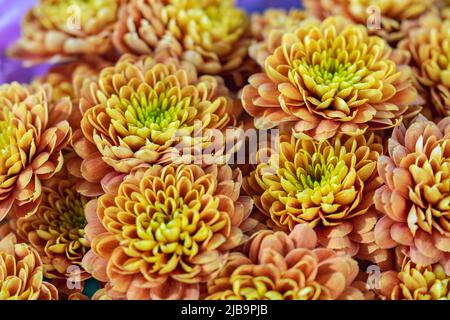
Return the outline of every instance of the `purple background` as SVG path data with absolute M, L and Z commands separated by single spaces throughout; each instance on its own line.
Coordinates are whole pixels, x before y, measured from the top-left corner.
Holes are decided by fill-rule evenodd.
M 49 66 L 40 66 L 24 69 L 19 61 L 12 61 L 5 56 L 5 51 L 7 47 L 17 39 L 20 33 L 20 23 L 24 14 L 37 0 L 0 0 L 0 8 L 3 8 L 0 12 L 0 83 L 16 81 L 23 82 L 27 82 L 36 75 L 43 72 Z M 300 7 L 300 0 L 237 0 L 238 4 L 249 12 L 263 11 L 264 9 L 270 7 L 283 8 Z

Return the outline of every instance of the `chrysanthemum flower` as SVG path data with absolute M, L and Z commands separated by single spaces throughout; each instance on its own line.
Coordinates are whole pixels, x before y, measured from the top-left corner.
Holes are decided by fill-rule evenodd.
M 208 76 L 198 77 L 194 67 L 188 63 L 182 63 L 172 60 L 159 63 L 150 57 L 140 59 L 125 54 L 115 66 L 103 69 L 97 80 L 84 81 L 81 93 L 80 105 L 83 115 L 81 130 L 74 132 L 73 145 L 74 149 L 83 160 L 80 170 L 87 181 L 98 182 L 112 166 L 118 172 L 126 173 L 143 164 L 154 163 L 172 162 L 179 159 L 180 155 L 191 156 L 187 149 L 213 147 L 214 139 L 206 130 L 211 129 L 223 130 L 232 122 L 233 114 L 239 104 L 229 96 L 228 91 L 219 78 Z M 216 141 L 223 148 L 225 142 Z
M 319 18 L 323 18 L 335 15 L 341 15 L 349 19 L 358 24 L 367 25 L 370 33 L 375 34 L 385 39 L 390 43 L 394 43 L 404 38 L 407 34 L 409 30 L 409 26 L 417 21 L 421 17 L 434 10 L 435 0 L 403 0 L 401 1 L 391 0 L 303 0 L 308 13 Z
M 58 300 L 58 291 L 53 285 L 47 282 L 43 281 L 43 268 L 40 257 L 36 251 L 26 244 L 17 244 L 15 236 L 12 233 L 0 240 L 0 300 Z
M 400 271 L 389 271 L 382 273 L 380 281 L 380 292 L 383 298 L 389 300 L 450 300 L 450 276 L 447 275 L 442 265 L 436 264 L 424 266 L 416 265 L 410 260 L 406 259 Z
M 249 55 L 262 67 L 264 67 L 264 62 L 268 55 L 276 49 L 280 45 L 282 34 L 286 33 L 289 30 L 295 29 L 307 16 L 304 11 L 295 9 L 288 11 L 280 9 L 268 9 L 263 14 L 259 13 L 256 13 L 251 16 L 251 30 L 254 41 L 253 42 L 249 49 Z M 275 41 L 270 40 L 275 38 Z
M 102 289 L 97 290 L 91 298 L 87 297 L 87 296 L 80 293 L 75 293 L 71 294 L 68 298 L 68 300 L 112 300 L 112 298 L 108 296 L 106 291 L 103 287 Z
M 109 53 L 113 47 L 111 39 L 114 26 L 117 19 L 120 4 L 124 0 L 75 0 L 71 1 L 63 0 L 40 0 L 26 15 L 23 21 L 21 38 L 10 48 L 9 53 L 15 57 L 33 63 L 38 63 L 44 61 L 58 62 L 71 60 L 84 55 L 100 55 Z
M 243 64 L 248 53 L 248 47 L 250 43 L 249 22 L 246 13 L 234 5 L 234 0 L 185 0 L 181 1 L 161 0 L 130 0 L 121 11 L 119 22 L 116 26 L 114 34 L 114 44 L 122 53 L 145 54 L 150 54 L 155 51 L 172 56 L 176 56 L 182 59 L 193 63 L 201 74 L 219 74 L 233 71 L 237 69 Z
M 85 227 L 87 222 L 85 216 L 85 208 L 89 198 L 83 196 L 76 191 L 77 179 L 64 174 L 55 177 L 45 184 L 42 191 L 43 199 L 35 215 L 19 218 L 17 222 L 17 233 L 35 248 L 43 260 L 45 276 L 50 279 L 69 279 L 73 282 L 82 282 L 90 276 L 81 266 L 82 259 L 90 246 L 85 234 Z
M 147 169 L 141 168 L 126 176 L 122 179 L 110 176 L 108 182 L 103 181 L 106 194 L 88 204 L 87 214 L 88 224 L 86 230 L 93 249 L 84 257 L 83 265 L 96 279 L 109 284 L 108 294 L 113 298 L 142 299 L 197 299 L 199 295 L 199 285 L 207 281 L 216 274 L 223 264 L 229 251 L 242 243 L 245 239 L 244 233 L 253 203 L 249 197 L 239 196 L 242 179 L 239 169 L 233 170 L 227 166 L 211 166 L 205 169 L 195 165 L 165 166 L 155 165 Z
M 345 299 L 360 300 L 364 299 L 363 293 L 351 285 L 360 271 L 357 262 L 347 255 L 339 255 L 334 251 L 330 249 L 317 248 L 317 236 L 311 228 L 305 225 L 297 225 L 289 235 L 283 232 L 262 231 L 254 236 L 245 246 L 243 253 L 232 253 L 218 276 L 208 282 L 208 299 L 233 300 L 341 300 Z
M 47 86 L 42 87 L 30 86 L 23 86 L 17 83 L 0 85 L 0 147 L 1 151 L 0 164 L 0 221 L 13 209 L 15 215 L 20 216 L 34 213 L 41 200 L 42 181 L 49 179 L 62 168 L 63 162 L 62 150 L 66 145 L 71 135 L 71 130 L 69 124 L 66 120 L 70 115 L 72 108 L 70 100 L 64 100 L 55 104 L 50 104 L 51 96 L 51 89 Z
M 307 224 L 316 229 L 320 242 L 323 246 L 338 250 L 342 250 L 353 255 L 357 254 L 361 245 L 373 244 L 373 231 L 378 215 L 373 209 L 373 195 L 381 183 L 376 170 L 377 160 L 383 152 L 380 138 L 372 134 L 366 137 L 362 135 L 354 137 L 338 136 L 331 140 L 318 142 L 308 138 L 298 138 L 281 135 L 279 149 L 272 150 L 268 163 L 260 163 L 255 170 L 244 180 L 243 189 L 252 196 L 257 207 L 266 217 L 268 226 L 275 229 L 292 230 L 299 224 Z
M 407 254 L 415 264 L 428 265 L 440 262 L 450 275 L 450 221 L 448 213 L 450 209 L 449 201 L 450 197 L 450 118 L 445 118 L 436 124 L 420 116 L 407 128 L 403 125 L 394 129 L 392 136 L 389 142 L 389 155 L 380 157 L 378 161 L 378 171 L 385 184 L 376 191 L 374 201 L 377 209 L 381 211 L 386 215 L 377 223 L 375 230 L 376 241 L 379 246 L 385 248 L 392 248 L 400 245 L 408 248 Z
M 407 50 L 411 53 L 411 63 L 417 80 L 416 85 L 421 93 L 431 102 L 430 107 L 435 116 L 446 116 L 450 115 L 450 26 L 450 21 L 440 19 L 433 15 L 421 18 L 418 27 L 410 31 L 407 38 L 398 44 L 400 48 Z
M 256 74 L 249 78 L 249 84 L 243 89 L 242 100 L 246 111 L 255 118 L 256 128 L 270 128 L 288 122 L 294 123 L 294 131 L 300 134 L 306 134 L 316 139 L 327 139 L 338 133 L 345 133 L 351 135 L 359 135 L 368 129 L 377 130 L 389 128 L 398 124 L 405 116 L 419 112 L 420 108 L 409 108 L 412 104 L 416 103 L 417 93 L 412 84 L 411 71 L 408 67 L 399 67 L 394 60 L 401 55 L 395 55 L 383 39 L 374 36 L 369 37 L 364 26 L 350 24 L 342 18 L 330 18 L 321 23 L 315 19 L 306 20 L 296 31 L 285 34 L 281 40 L 281 44 L 266 60 L 264 73 Z

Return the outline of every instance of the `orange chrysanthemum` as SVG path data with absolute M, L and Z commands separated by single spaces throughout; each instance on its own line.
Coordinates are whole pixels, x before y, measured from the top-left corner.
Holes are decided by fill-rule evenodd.
M 208 130 L 223 130 L 229 125 L 233 124 L 236 111 L 241 105 L 230 97 L 227 89 L 220 78 L 209 76 L 198 77 L 194 67 L 188 63 L 181 63 L 171 60 L 160 63 L 150 57 L 140 59 L 126 54 L 115 66 L 103 69 L 97 79 L 84 81 L 81 93 L 80 106 L 83 114 L 81 129 L 74 132 L 73 147 L 82 160 L 80 170 L 86 180 L 90 182 L 98 182 L 112 168 L 119 172 L 126 173 L 139 166 L 149 164 L 179 161 L 181 156 L 185 156 L 184 161 L 188 161 L 194 152 L 190 153 L 185 150 L 212 148 L 216 151 L 215 156 L 224 155 L 225 142 L 214 141 L 214 137 L 207 133 Z
M 311 139 L 298 138 L 281 135 L 279 149 L 269 151 L 270 157 L 268 163 L 260 163 L 255 170 L 244 180 L 243 189 L 252 196 L 257 207 L 266 218 L 268 226 L 275 229 L 292 230 L 299 224 L 307 224 L 316 229 L 319 237 L 319 243 L 326 247 L 347 252 L 354 256 L 360 252 L 362 259 L 373 260 L 378 263 L 387 259 L 386 252 L 379 251 L 374 244 L 373 230 L 378 217 L 377 213 L 373 208 L 373 195 L 381 183 L 376 170 L 377 160 L 383 152 L 380 138 L 372 134 L 366 137 L 362 135 L 356 137 L 338 136 L 328 141 L 317 142 Z
M 447 275 L 442 265 L 438 264 L 424 266 L 416 265 L 406 258 L 400 271 L 389 271 L 382 273 L 380 281 L 380 293 L 383 299 L 392 300 L 450 300 L 450 276 Z
M 28 241 L 37 251 L 43 260 L 45 276 L 50 279 L 70 279 L 74 282 L 81 282 L 91 276 L 81 268 L 81 262 L 85 254 L 91 248 L 84 229 L 87 222 L 85 216 L 85 208 L 89 199 L 76 191 L 78 180 L 66 175 L 58 175 L 49 181 L 43 188 L 43 200 L 35 215 L 19 218 L 17 222 L 17 231 L 20 236 Z
M 11 233 L 5 237 L 2 237 L 0 241 L 0 300 L 58 300 L 58 291 L 53 285 L 47 282 L 43 281 L 43 268 L 39 254 L 26 244 L 17 244 L 15 236 Z
M 13 56 L 31 63 L 37 63 L 45 61 L 56 62 L 71 60 L 84 56 L 109 54 L 112 49 L 112 33 L 118 14 L 119 7 L 123 0 L 74 0 L 70 1 L 64 0 L 40 0 L 34 7 L 29 10 L 23 21 L 21 38 L 10 48 L 9 53 Z
M 294 32 L 289 32 L 282 37 L 281 43 L 265 61 L 265 72 L 251 76 L 248 84 L 243 90 L 242 99 L 245 110 L 255 118 L 256 128 L 270 128 L 287 122 L 292 123 L 297 134 L 305 134 L 317 139 L 327 139 L 339 133 L 358 135 L 369 129 L 378 130 L 390 128 L 396 125 L 405 117 L 419 112 L 421 108 L 410 108 L 417 102 L 417 93 L 412 83 L 411 71 L 408 67 L 397 65 L 395 61 L 403 56 L 399 54 L 393 54 L 391 49 L 382 38 L 368 35 L 364 26 L 351 24 L 342 18 L 330 18 L 321 23 L 314 19 L 307 20 Z
M 415 264 L 428 265 L 440 262 L 450 275 L 450 221 L 449 217 L 450 205 L 450 118 L 445 118 L 436 124 L 420 116 L 407 128 L 403 125 L 394 129 L 392 137 L 389 141 L 389 155 L 380 157 L 378 164 L 378 171 L 385 184 L 376 191 L 374 200 L 377 209 L 386 214 L 377 224 L 375 231 L 376 242 L 382 248 L 392 248 L 398 246 L 407 246 L 407 254 Z
M 440 19 L 434 15 L 430 15 L 421 19 L 417 27 L 410 31 L 407 38 L 399 43 L 399 48 L 409 51 L 411 54 L 411 64 L 413 68 L 416 80 L 416 85 L 421 93 L 429 102 L 429 108 L 435 116 L 446 116 L 450 115 L 450 33 L 450 21 Z
M 42 181 L 47 180 L 62 169 L 63 163 L 62 149 L 66 146 L 71 135 L 71 129 L 67 121 L 72 109 L 72 105 L 68 99 L 55 103 L 50 103 L 52 94 L 51 88 L 47 86 L 23 86 L 17 83 L 0 85 L 0 146 L 1 150 L 0 163 L 0 222 L 12 209 L 17 216 L 34 213 L 42 200 L 41 187 Z
M 221 268 L 229 251 L 242 243 L 245 239 L 244 232 L 253 225 L 246 220 L 252 208 L 251 198 L 239 196 L 242 179 L 239 169 L 233 170 L 227 166 L 213 166 L 203 169 L 196 165 L 166 166 L 155 165 L 147 169 L 142 168 L 124 177 L 111 177 L 104 183 L 106 194 L 88 204 L 87 216 L 88 222 L 87 231 L 93 249 L 84 257 L 83 265 L 96 279 L 108 283 L 108 294 L 113 298 L 142 299 L 195 299 L 199 297 L 199 285 L 211 279 Z
M 434 10 L 435 0 L 401 0 L 403 1 L 389 0 L 382 1 L 378 0 L 303 0 L 308 13 L 319 18 L 323 18 L 335 15 L 341 15 L 359 24 L 367 25 L 368 29 L 371 34 L 375 34 L 385 39 L 391 43 L 395 43 L 399 40 L 403 39 L 407 34 L 410 26 L 416 22 L 419 18 Z
M 161 0 L 131 0 L 122 8 L 119 21 L 115 27 L 114 38 L 114 43 L 121 53 L 150 54 L 156 51 L 160 54 L 174 56 L 193 63 L 200 74 L 218 74 L 229 73 L 237 70 L 245 63 L 250 42 L 248 17 L 245 12 L 234 5 L 234 0 L 185 0 L 181 1 Z
M 360 271 L 357 262 L 347 255 L 339 255 L 331 249 L 317 248 L 317 236 L 311 228 L 305 225 L 297 225 L 289 235 L 283 232 L 263 231 L 257 234 L 245 245 L 244 253 L 232 253 L 219 275 L 208 283 L 208 299 L 233 300 L 340 300 L 346 299 L 359 300 L 364 300 L 363 293 L 351 285 Z

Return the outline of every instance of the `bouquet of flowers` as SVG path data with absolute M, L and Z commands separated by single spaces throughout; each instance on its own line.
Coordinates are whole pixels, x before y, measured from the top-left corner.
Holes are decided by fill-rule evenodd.
M 7 56 L 42 72 L 26 82 L 23 68 L 0 86 L 0 300 L 109 299 L 134 300 L 178 299 L 299 300 L 427 300 L 450 299 L 450 2 L 445 0 L 364 1 L 306 0 L 289 10 L 268 8 L 256 14 L 243 9 L 232 0 L 37 0 L 24 16 L 19 38 L 7 48 Z

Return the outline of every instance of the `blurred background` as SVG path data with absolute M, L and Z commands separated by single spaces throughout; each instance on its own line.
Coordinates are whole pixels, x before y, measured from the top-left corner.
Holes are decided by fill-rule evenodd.
M 26 82 L 36 75 L 45 71 L 49 67 L 44 65 L 31 68 L 23 68 L 20 62 L 11 60 L 6 57 L 5 50 L 10 45 L 19 37 L 20 31 L 20 24 L 23 16 L 28 9 L 39 0 L 0 0 L 0 24 L 0 84 L 13 81 Z M 277 8 L 285 8 L 300 7 L 300 0 L 237 0 L 238 5 L 250 12 L 258 12 L 270 7 Z

